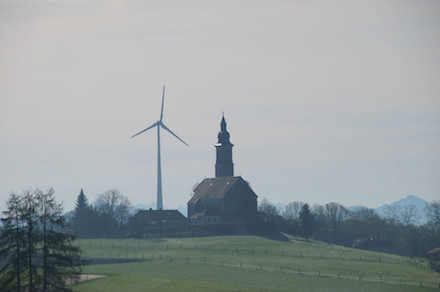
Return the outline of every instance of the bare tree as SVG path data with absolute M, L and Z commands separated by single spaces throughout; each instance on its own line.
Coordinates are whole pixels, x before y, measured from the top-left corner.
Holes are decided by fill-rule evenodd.
M 277 209 L 268 199 L 264 198 L 261 202 L 258 207 L 258 211 L 259 211 L 266 214 L 267 215 L 272 216 L 279 215 L 279 211 Z
M 311 209 L 313 212 L 315 219 L 315 224 L 317 229 L 319 229 L 325 226 L 326 218 L 325 211 L 326 213 L 324 206 L 318 204 L 314 204 Z
M 338 203 L 332 202 L 325 204 L 325 208 L 327 219 L 327 221 L 330 223 L 333 228 L 335 228 L 335 225 L 343 221 L 347 215 L 348 213 L 347 209 L 343 206 Z
M 325 205 L 326 216 L 326 220 L 327 222 L 331 227 L 332 228 L 335 242 L 337 241 L 338 237 L 339 226 L 341 223 L 345 218 L 348 213 L 348 212 L 345 207 L 339 204 L 340 203 L 330 202 Z
M 400 212 L 400 219 L 403 225 L 406 226 L 415 225 L 418 221 L 420 218 L 419 214 L 418 213 L 417 208 L 415 205 L 412 204 L 403 206 Z
M 393 227 L 401 222 L 400 217 L 401 211 L 401 207 L 398 205 L 386 205 L 385 212 L 384 210 L 385 217 L 389 222 Z
M 126 222 L 129 216 L 129 208 L 131 207 L 131 203 L 128 198 L 127 198 L 116 189 L 112 189 L 105 192 L 105 193 L 98 196 L 96 201 L 97 207 L 99 212 L 106 214 L 115 219 L 120 225 Z
M 350 218 L 355 219 L 359 219 L 363 220 L 376 214 L 375 210 L 370 208 L 364 207 L 360 207 L 362 208 L 357 209 L 354 211 L 350 211 L 348 215 Z
M 428 216 L 429 220 L 429 224 L 437 233 L 440 240 L 440 200 L 438 200 L 434 201 L 425 207 L 425 211 Z
M 295 201 L 287 204 L 283 213 L 283 215 L 284 219 L 289 220 L 297 220 L 299 217 L 300 212 L 304 203 L 300 201 Z

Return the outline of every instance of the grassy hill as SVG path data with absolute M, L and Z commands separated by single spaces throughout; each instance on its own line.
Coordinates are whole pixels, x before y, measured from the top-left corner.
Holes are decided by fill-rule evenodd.
M 440 275 L 430 270 L 424 261 L 411 259 L 394 255 L 352 249 L 320 242 L 307 242 L 300 238 L 289 238 L 285 241 L 279 241 L 253 236 L 220 236 L 216 237 L 153 239 L 149 240 L 123 239 L 83 239 L 78 241 L 85 253 L 93 261 L 83 272 L 109 275 L 108 277 L 75 285 L 75 291 L 239 291 L 427 291 L 432 290 L 439 291 Z

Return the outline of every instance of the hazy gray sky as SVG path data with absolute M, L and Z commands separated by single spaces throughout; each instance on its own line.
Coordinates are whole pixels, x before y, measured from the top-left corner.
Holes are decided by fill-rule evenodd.
M 440 197 L 440 1 L 159 1 L 101 0 L 39 1 L 0 0 L 0 210 L 4 210 L 10 191 L 20 192 L 31 187 L 52 188 L 67 210 L 71 210 L 81 187 L 91 202 L 99 194 L 116 187 L 134 203 L 148 204 L 156 201 L 156 134 L 154 130 L 130 140 L 130 136 L 159 120 L 162 85 L 167 84 L 164 118 L 165 124 L 188 143 L 189 148 L 163 131 L 162 138 L 164 206 L 172 208 L 188 203 L 193 185 L 205 178 L 214 176 L 215 145 L 223 109 L 234 148 L 235 173 L 248 180 L 260 199 L 267 198 L 274 203 L 301 200 L 311 204 L 335 201 L 348 206 L 358 204 L 374 207 L 397 200 L 411 194 L 430 201 Z

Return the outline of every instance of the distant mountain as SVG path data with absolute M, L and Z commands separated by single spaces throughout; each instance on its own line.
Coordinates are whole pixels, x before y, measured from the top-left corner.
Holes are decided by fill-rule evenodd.
M 389 204 L 385 204 L 381 206 L 376 208 L 371 208 L 381 217 L 386 217 L 386 211 L 389 206 L 397 206 L 401 210 L 407 206 L 414 205 L 417 214 L 420 218 L 417 220 L 416 225 L 421 225 L 425 224 L 429 220 L 426 216 L 425 211 L 425 207 L 430 204 L 429 202 L 412 195 L 408 195 L 407 197 L 391 203 Z M 360 205 L 356 205 L 348 208 L 349 211 L 354 212 L 365 207 Z
M 151 210 L 149 209 L 155 210 L 156 208 L 156 203 L 154 202 L 148 205 L 142 204 L 138 204 L 134 206 L 131 207 L 130 212 L 132 214 L 134 214 L 138 212 L 136 211 L 143 210 Z M 186 217 L 187 215 L 187 207 L 185 206 L 179 205 L 177 209 L 180 213 Z M 166 207 L 165 207 L 164 209 L 170 209 Z
M 407 197 L 391 203 L 390 204 L 386 204 L 374 209 L 376 211 L 379 216 L 383 217 L 386 215 L 386 211 L 389 205 L 390 206 L 397 206 L 401 209 L 402 209 L 406 206 L 414 205 L 416 207 L 417 213 L 420 217 L 416 224 L 421 225 L 425 224 L 428 220 L 425 213 L 425 207 L 430 204 L 429 202 L 412 195 L 408 195 Z

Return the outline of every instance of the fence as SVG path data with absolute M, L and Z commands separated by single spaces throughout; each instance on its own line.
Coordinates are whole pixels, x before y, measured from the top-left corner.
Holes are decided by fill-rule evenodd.
M 90 242 L 85 249 L 90 251 L 85 255 L 90 258 L 98 258 L 105 259 L 115 263 L 122 261 L 142 260 L 145 261 L 165 261 L 171 263 L 204 265 L 257 270 L 268 272 L 275 272 L 305 276 L 314 276 L 330 278 L 404 285 L 421 287 L 440 288 L 440 283 L 424 279 L 416 281 L 408 281 L 404 279 L 389 279 L 383 276 L 373 276 L 360 273 L 355 275 L 336 271 L 331 271 L 323 269 L 306 267 L 302 265 L 295 266 L 295 260 L 332 260 L 359 263 L 372 263 L 394 265 L 399 265 L 403 264 L 401 259 L 395 259 L 385 256 L 359 256 L 355 257 L 350 254 L 347 255 L 343 253 L 329 255 L 324 251 L 317 253 L 305 253 L 301 251 L 295 252 L 291 250 L 244 248 L 245 247 L 210 246 L 186 245 L 180 244 L 176 245 L 172 245 L 165 243 L 153 243 L 132 245 L 105 244 L 101 243 L 95 244 Z M 256 263 L 251 261 L 252 256 L 271 257 L 278 257 L 291 260 L 288 265 L 276 265 L 272 263 Z M 421 265 L 426 267 L 426 262 L 420 259 L 410 259 L 405 259 L 406 264 Z M 244 260 L 234 261 L 227 257 L 234 257 L 237 255 L 245 255 Z M 182 251 L 186 252 L 190 252 L 189 255 L 182 255 Z M 203 254 L 208 252 L 208 256 Z M 221 257 L 222 253 L 225 257 Z

